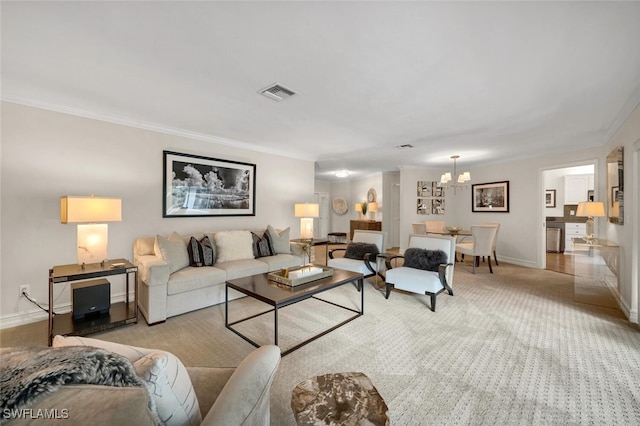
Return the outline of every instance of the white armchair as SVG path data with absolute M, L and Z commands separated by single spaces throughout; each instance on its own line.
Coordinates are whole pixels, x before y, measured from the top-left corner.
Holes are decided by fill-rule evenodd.
M 435 312 L 437 295 L 446 290 L 453 297 L 453 292 L 452 288 L 454 268 L 455 248 L 455 238 L 450 236 L 420 235 L 410 235 L 409 246 L 405 251 L 405 255 L 410 254 L 409 249 L 420 249 L 424 251 L 425 261 L 418 265 L 410 264 L 405 256 L 394 256 L 386 259 L 387 270 L 385 279 L 386 283 L 386 297 L 388 298 L 393 288 L 430 296 L 431 310 Z M 405 263 L 399 267 L 392 267 L 397 258 L 405 258 Z M 439 258 L 437 251 L 444 251 L 444 258 Z M 443 262 L 433 262 L 441 259 Z M 424 267 L 429 269 L 419 269 Z
M 327 264 L 329 267 L 341 269 L 363 274 L 364 279 L 373 276 L 379 273 L 382 268 L 377 254 L 385 252 L 385 239 L 386 233 L 381 231 L 355 230 L 352 242 L 346 247 L 337 248 L 330 250 L 328 254 L 330 259 Z M 362 243 L 375 245 L 377 249 L 377 253 L 372 252 L 364 253 L 358 258 L 347 257 L 351 251 L 352 243 Z M 336 257 L 336 253 L 342 253 L 344 257 Z

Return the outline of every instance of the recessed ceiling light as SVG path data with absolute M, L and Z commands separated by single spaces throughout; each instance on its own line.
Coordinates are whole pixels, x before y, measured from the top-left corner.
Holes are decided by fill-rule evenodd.
M 349 172 L 346 170 L 340 170 L 335 172 L 335 176 L 340 178 L 344 178 L 349 176 Z

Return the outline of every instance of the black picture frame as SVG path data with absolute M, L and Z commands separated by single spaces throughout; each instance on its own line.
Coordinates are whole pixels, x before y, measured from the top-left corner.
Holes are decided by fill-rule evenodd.
M 554 189 L 549 189 L 545 190 L 545 207 L 548 208 L 555 208 L 556 206 L 556 190 Z
M 477 184 L 472 184 L 472 212 L 509 213 L 509 181 L 500 181 L 502 182 L 497 182 Z
M 256 184 L 256 165 L 254 164 L 169 151 L 163 151 L 163 217 L 168 218 L 174 217 L 225 216 L 255 216 Z

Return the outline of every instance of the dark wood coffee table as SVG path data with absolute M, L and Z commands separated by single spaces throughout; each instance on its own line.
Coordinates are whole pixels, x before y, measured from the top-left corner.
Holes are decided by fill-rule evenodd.
M 334 326 L 282 352 L 282 357 L 364 314 L 364 291 L 360 291 L 360 311 L 316 297 L 319 293 L 350 283 L 356 283 L 358 289 L 363 289 L 363 275 L 361 274 L 339 269 L 333 269 L 333 276 L 291 287 L 269 280 L 267 273 L 227 281 L 225 287 L 225 326 L 248 342 L 256 347 L 261 346 L 231 326 L 252 319 L 270 312 L 274 312 L 274 344 L 278 346 L 278 310 L 282 308 L 304 300 L 312 298 L 344 309 L 356 314 Z M 272 309 L 229 323 L 229 288 L 233 289 L 272 306 Z

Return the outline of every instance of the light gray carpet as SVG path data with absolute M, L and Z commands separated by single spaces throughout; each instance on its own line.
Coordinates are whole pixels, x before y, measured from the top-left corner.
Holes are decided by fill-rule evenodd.
M 451 425 L 575 424 L 620 425 L 640 424 L 640 332 L 637 326 L 628 322 L 619 310 L 574 302 L 573 277 L 555 272 L 534 270 L 501 263 L 490 275 L 485 265 L 473 276 L 469 264 L 456 266 L 453 297 L 443 293 L 438 297 L 437 313 L 429 311 L 427 297 L 393 291 L 388 301 L 368 283 L 365 287 L 365 315 L 283 358 L 272 388 L 272 425 L 295 425 L 290 405 L 291 390 L 301 381 L 312 376 L 326 373 L 358 371 L 369 376 L 388 405 L 392 425 L 446 424 Z M 254 348 L 224 327 L 224 306 L 217 306 L 170 319 L 165 324 L 149 327 L 143 323 L 92 336 L 106 340 L 168 350 L 176 354 L 189 366 L 235 366 Z M 284 309 L 281 317 L 282 347 L 317 331 L 317 322 L 339 322 L 339 311 L 319 302 L 311 301 Z M 330 292 L 330 297 L 355 307 L 360 299 L 354 287 L 345 286 Z M 265 316 L 250 327 L 267 343 L 271 337 L 272 317 Z M 256 309 L 255 302 L 242 298 L 231 312 Z

